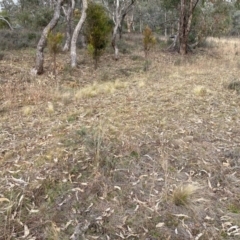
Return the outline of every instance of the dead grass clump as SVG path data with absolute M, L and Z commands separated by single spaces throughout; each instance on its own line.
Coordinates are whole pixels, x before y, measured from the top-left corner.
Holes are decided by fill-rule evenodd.
M 22 111 L 25 116 L 28 116 L 32 114 L 34 110 L 34 106 L 24 106 L 22 110 Z
M 53 113 L 54 111 L 54 106 L 52 102 L 48 102 L 47 109 L 46 109 L 48 113 Z
M 74 96 L 73 96 L 74 94 L 72 90 L 72 92 L 70 91 L 67 91 L 63 92 L 58 92 L 57 97 L 64 105 L 67 105 L 71 103 Z
M 200 43 L 200 47 L 205 48 L 212 48 L 216 47 L 216 42 L 215 38 L 213 39 L 214 38 L 209 38 L 205 40 Z
M 117 89 L 119 89 L 127 87 L 127 83 L 126 82 L 122 82 L 118 80 L 114 81 L 116 82 L 108 82 L 100 83 L 94 82 L 93 84 L 86 87 L 77 91 L 75 95 L 76 98 L 88 97 L 92 97 L 96 96 L 100 94 L 110 94 L 114 93 Z
M 196 86 L 193 91 L 195 92 L 193 93 L 197 96 L 205 96 L 206 95 L 208 91 L 207 91 L 206 87 L 202 86 Z
M 175 205 L 179 206 L 184 205 L 184 206 L 188 204 L 191 196 L 199 189 L 198 187 L 192 184 L 187 184 L 189 185 L 182 185 L 173 190 L 173 201 Z
M 46 227 L 45 234 L 47 239 L 49 239 L 56 240 L 61 239 L 60 236 L 60 229 L 56 224 L 56 223 L 51 221 L 51 224 L 50 222 L 49 226 Z
M 240 81 L 236 81 L 229 83 L 227 87 L 228 89 L 236 91 L 238 93 L 240 93 Z

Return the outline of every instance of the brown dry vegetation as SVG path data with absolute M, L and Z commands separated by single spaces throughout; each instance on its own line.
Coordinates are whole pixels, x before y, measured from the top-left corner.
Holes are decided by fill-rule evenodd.
M 228 84 L 238 80 L 240 69 L 240 41 L 231 39 L 221 40 L 209 39 L 207 47 L 184 58 L 178 55 L 162 51 L 159 46 L 155 47 L 154 53 L 150 54 L 151 64 L 145 73 L 144 56 L 140 39 L 127 37 L 126 46 L 118 62 L 113 61 L 111 50 L 101 58 L 98 70 L 94 71 L 90 57 L 82 50 L 79 55 L 80 62 L 78 70 L 69 69 L 69 57 L 61 53 L 57 58 L 57 82 L 52 73 L 51 57 L 46 52 L 45 74 L 41 76 L 31 75 L 30 70 L 34 66 L 35 52 L 31 50 L 5 52 L 0 64 L 0 240 L 12 239 L 134 239 L 149 240 L 160 239 L 179 240 L 240 239 L 240 96 L 238 92 L 227 88 Z

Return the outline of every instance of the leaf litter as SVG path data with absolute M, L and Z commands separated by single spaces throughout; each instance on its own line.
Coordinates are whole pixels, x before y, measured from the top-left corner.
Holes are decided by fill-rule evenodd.
M 240 146 L 239 95 L 223 86 L 239 76 L 239 70 L 236 66 L 237 56 L 230 52 L 219 40 L 214 51 L 228 53 L 219 58 L 212 58 L 211 49 L 191 56 L 187 60 L 183 60 L 178 56 L 156 51 L 152 56 L 154 60 L 148 72 L 143 72 L 141 59 L 133 62 L 129 56 L 122 55 L 123 60 L 117 64 L 106 55 L 105 60 L 111 62 L 111 66 L 102 64 L 92 77 L 89 72 L 90 60 L 81 65 L 81 70 L 69 71 L 65 68 L 59 68 L 58 76 L 61 89 L 56 88 L 55 82 L 46 75 L 34 77 L 28 74 L 31 65 L 28 50 L 22 53 L 26 59 L 24 67 L 20 68 L 20 62 L 11 63 L 14 55 L 6 61 L 0 63 L 6 70 L 0 77 L 8 79 L 1 87 L 0 157 L 0 229 L 1 239 L 129 239 L 238 239 L 240 226 L 239 183 Z M 135 69 L 129 76 L 119 74 L 118 68 L 129 68 L 130 65 Z M 176 204 L 174 197 L 176 189 L 180 189 L 180 199 L 180 204 Z M 224 65 L 230 59 L 232 63 L 231 75 Z M 63 64 L 67 60 L 59 59 L 59 65 Z M 135 49 L 137 55 L 143 54 L 139 49 Z M 11 71 L 19 74 L 11 75 Z

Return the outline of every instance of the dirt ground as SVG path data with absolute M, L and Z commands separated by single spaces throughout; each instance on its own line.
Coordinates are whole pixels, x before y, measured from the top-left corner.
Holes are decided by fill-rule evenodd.
M 113 53 L 110 49 L 101 57 L 98 70 L 94 70 L 93 62 L 85 50 L 79 50 L 79 61 L 78 68 L 73 70 L 69 67 L 70 55 L 61 53 L 57 57 L 57 80 L 52 73 L 52 57 L 46 52 L 45 57 L 44 74 L 36 77 L 31 70 L 34 66 L 35 50 L 31 49 L 4 52 L 0 65 L 0 239 L 26 239 L 30 240 L 53 239 L 100 239 L 181 240 L 240 239 L 240 87 L 239 75 L 240 71 L 240 39 L 209 39 L 205 47 L 196 50 L 185 57 L 164 50 L 163 44 L 160 40 L 145 61 L 140 38 L 131 35 L 124 38 L 120 47 L 121 52 L 119 61 L 113 61 Z

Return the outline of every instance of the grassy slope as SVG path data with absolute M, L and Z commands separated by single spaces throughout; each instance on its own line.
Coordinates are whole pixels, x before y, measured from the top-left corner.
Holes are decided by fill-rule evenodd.
M 239 188 L 240 168 L 240 95 L 225 88 L 227 84 L 239 79 L 239 57 L 240 43 L 233 40 L 210 41 L 214 47 L 204 50 L 185 59 L 179 56 L 161 51 L 157 48 L 151 56 L 151 64 L 148 72 L 143 71 L 144 67 L 143 52 L 129 37 L 128 42 L 132 53 L 123 54 L 119 62 L 114 62 L 110 53 L 103 56 L 98 70 L 94 72 L 89 57 L 80 54 L 81 62 L 79 69 L 73 71 L 69 69 L 65 55 L 60 55 L 58 61 L 58 83 L 54 82 L 54 78 L 51 74 L 51 57 L 46 55 L 46 73 L 42 76 L 30 76 L 29 69 L 33 67 L 34 53 L 30 50 L 6 53 L 0 64 L 0 154 L 0 239 L 52 239 L 79 239 L 124 239 L 239 239 L 240 229 L 240 192 Z

